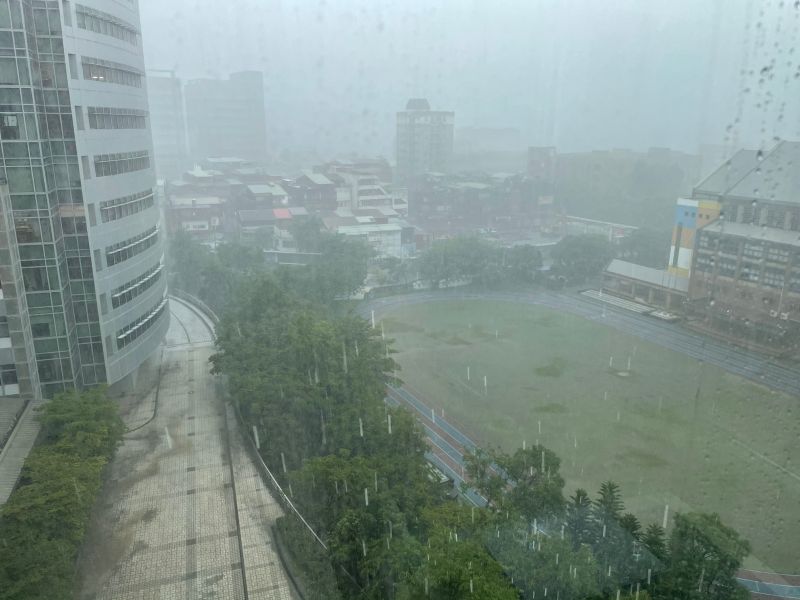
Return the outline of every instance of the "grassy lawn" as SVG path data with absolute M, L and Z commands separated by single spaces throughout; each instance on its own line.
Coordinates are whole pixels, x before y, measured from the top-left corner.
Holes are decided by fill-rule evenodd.
M 559 453 L 569 493 L 581 486 L 594 494 L 603 480 L 612 479 L 621 485 L 627 507 L 645 523 L 662 521 L 665 504 L 673 511 L 700 510 L 719 513 L 723 519 L 750 540 L 754 551 L 745 566 L 788 573 L 800 571 L 800 400 L 768 389 L 720 369 L 592 321 L 537 306 L 476 300 L 459 302 L 438 302 L 396 309 L 383 320 L 385 329 L 396 341 L 396 358 L 403 368 L 400 376 L 410 388 L 482 443 L 510 448 L 538 440 Z M 484 392 L 483 377 L 487 376 L 488 392 Z

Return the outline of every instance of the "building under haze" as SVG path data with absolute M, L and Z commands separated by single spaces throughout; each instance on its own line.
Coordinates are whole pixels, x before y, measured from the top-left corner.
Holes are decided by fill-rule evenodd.
M 718 216 L 697 230 L 689 282 L 689 307 L 708 330 L 740 342 L 757 345 L 771 352 L 796 354 L 800 349 L 800 168 L 800 142 L 781 141 L 769 151 L 741 150 L 695 187 L 692 198 L 700 204 L 717 206 Z
M 446 173 L 450 171 L 453 153 L 454 119 L 454 111 L 433 111 L 425 98 L 409 99 L 405 110 L 397 113 L 396 149 L 396 160 L 395 181 L 400 186 L 407 186 L 414 177 L 429 172 Z
M 173 71 L 148 71 L 147 80 L 148 101 L 151 121 L 155 167 L 158 178 L 167 180 L 179 177 L 188 166 L 182 86 L 181 80 L 176 77 Z
M 265 162 L 267 153 L 266 138 L 265 104 L 262 73 L 254 71 L 232 73 L 228 80 L 212 79 L 187 80 L 184 91 L 190 158 L 196 162 L 212 157 L 234 156 L 256 162 Z
M 7 330 L 14 356 L 15 371 L 22 392 L 24 378 L 33 389 L 37 375 L 45 397 L 66 388 L 102 383 L 113 384 L 135 374 L 140 364 L 158 347 L 169 323 L 160 215 L 154 201 L 155 181 L 138 11 L 134 2 L 94 3 L 103 10 L 76 3 L 47 1 L 22 4 L 23 11 L 0 16 L 0 51 L 19 58 L 2 67 L 0 83 L 0 137 L 3 157 L 0 175 L 7 181 L 8 197 L 3 206 L 4 243 L 14 248 L 9 253 L 1 252 L 0 283 L 4 291 Z M 27 352 L 30 340 L 35 348 L 35 363 Z

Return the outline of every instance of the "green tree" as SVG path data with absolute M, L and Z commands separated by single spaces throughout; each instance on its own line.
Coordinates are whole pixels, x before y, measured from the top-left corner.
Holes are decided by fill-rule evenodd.
M 670 230 L 643 229 L 635 230 L 621 240 L 617 249 L 617 256 L 622 259 L 652 268 L 663 269 L 667 266 L 670 243 Z
M 511 455 L 496 453 L 493 459 L 505 475 L 510 486 L 505 495 L 508 507 L 518 513 L 529 523 L 533 523 L 534 519 L 543 519 L 563 514 L 564 508 L 564 500 L 563 493 L 564 481 L 559 472 L 560 460 L 555 453 L 539 444 L 525 449 L 519 448 Z
M 290 228 L 291 233 L 299 250 L 305 252 L 319 252 L 321 243 L 324 235 L 322 232 L 323 224 L 320 218 L 316 215 L 312 215 L 305 219 L 300 219 L 294 220 Z
M 664 561 L 667 557 L 667 547 L 665 531 L 659 524 L 651 524 L 646 529 L 642 538 L 642 543 L 657 560 Z
M 502 251 L 476 236 L 460 236 L 449 239 L 436 241 L 419 259 L 420 278 L 431 283 L 434 288 L 456 281 L 471 281 L 478 285 L 489 285 L 497 283 L 505 277 L 502 264 L 503 256 Z
M 474 598 L 488 600 L 517 600 L 519 596 L 517 591 L 506 577 L 500 565 L 486 550 L 479 540 L 449 527 L 434 526 L 428 539 L 428 545 L 425 549 L 425 559 L 420 567 L 397 597 L 408 600 L 429 597 L 444 600 L 460 600 L 464 598 Z
M 104 387 L 89 388 L 82 392 L 70 391 L 57 395 L 41 408 L 38 418 L 42 426 L 43 444 L 57 446 L 59 451 L 72 454 L 84 458 L 112 455 L 122 438 L 125 427 L 119 415 L 116 403 L 108 398 Z
M 578 488 L 570 498 L 566 506 L 566 528 L 575 548 L 577 548 L 584 544 L 589 544 L 593 541 L 592 512 L 592 505 L 591 500 L 585 489 Z
M 612 481 L 602 482 L 597 498 L 592 505 L 593 539 L 592 544 L 595 556 L 600 566 L 601 588 L 608 593 L 612 592 L 624 584 L 628 584 L 636 577 L 634 561 L 634 538 L 631 532 L 622 526 L 624 506 L 619 486 Z M 631 523 L 628 517 L 628 526 L 635 528 L 639 523 Z
M 583 282 L 588 278 L 598 275 L 608 264 L 614 255 L 612 246 L 608 240 L 598 235 L 582 235 L 578 236 L 568 236 L 559 241 L 552 251 L 553 267 L 557 274 L 561 275 L 575 282 Z
M 572 547 L 570 541 L 556 536 L 525 536 L 511 528 L 505 528 L 500 536 L 488 534 L 488 542 L 491 552 L 505 566 L 516 587 L 525 599 L 542 598 L 547 590 L 547 597 L 557 597 L 566 600 L 582 600 L 596 595 L 600 591 L 597 584 L 598 576 L 598 568 L 590 548 L 584 545 L 576 549 Z
M 211 259 L 211 254 L 208 248 L 194 241 L 188 232 L 180 230 L 171 234 L 169 241 L 169 249 L 167 255 L 174 286 L 193 294 L 197 294 L 203 281 L 204 271 Z
M 329 303 L 337 298 L 351 295 L 362 287 L 366 278 L 369 259 L 374 255 L 372 249 L 364 241 L 326 233 L 321 235 L 317 248 L 320 255 L 313 263 L 303 267 L 284 267 L 278 270 L 278 279 L 282 287 L 291 290 L 299 296 L 320 303 Z
M 637 517 L 631 513 L 626 513 L 619 519 L 619 523 L 623 530 L 627 532 L 634 541 L 641 541 L 641 525 Z
M 531 245 L 519 245 L 504 250 L 504 263 L 506 274 L 511 281 L 519 283 L 532 283 L 538 271 L 542 265 L 542 257 L 540 251 L 535 247 Z
M 471 481 L 472 486 L 485 498 L 490 506 L 498 506 L 503 496 L 506 483 L 504 478 L 500 476 L 493 466 L 495 454 L 482 448 L 476 448 L 474 452 L 468 452 L 464 454 L 465 471 Z
M 70 392 L 57 396 L 43 407 L 39 415 L 42 425 L 40 442 L 26 458 L 18 485 L 0 511 L 0 599 L 71 599 L 74 584 L 76 556 L 86 531 L 92 507 L 101 488 L 103 468 L 111 458 L 124 431 L 115 403 L 106 398 L 102 389 L 96 388 L 82 393 Z
M 679 600 L 728 600 L 736 598 L 747 598 L 750 594 L 736 582 L 735 576 L 743 560 L 750 552 L 750 544 L 733 529 L 723 524 L 718 514 L 696 513 L 675 515 L 675 525 L 669 538 L 669 566 L 654 591 L 656 598 Z

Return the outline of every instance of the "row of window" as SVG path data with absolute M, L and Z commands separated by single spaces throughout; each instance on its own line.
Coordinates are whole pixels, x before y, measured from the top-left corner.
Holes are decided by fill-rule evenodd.
M 160 261 L 156 265 L 135 279 L 119 287 L 112 291 L 112 307 L 117 308 L 130 301 L 152 287 L 161 277 L 163 269 L 163 265 Z
M 147 331 L 152 325 L 156 323 L 160 316 L 166 311 L 168 300 L 165 296 L 159 304 L 150 311 L 137 319 L 124 328 L 117 332 L 117 345 L 120 350 L 132 342 Z
M 132 152 L 98 155 L 94 156 L 95 176 L 98 177 L 111 176 L 146 169 L 150 167 L 150 158 L 148 150 Z
M 760 260 L 766 257 L 768 261 L 780 263 L 788 263 L 793 253 L 787 247 L 776 245 L 765 245 L 761 243 L 746 242 L 742 251 L 742 255 L 747 258 Z M 739 245 L 738 241 L 730 239 L 725 239 L 721 240 L 717 237 L 713 237 L 708 235 L 702 235 L 699 240 L 699 247 L 703 249 L 718 249 L 723 253 L 735 255 L 739 254 Z M 800 259 L 800 252 L 794 254 Z
M 12 385 L 18 383 L 16 367 L 13 363 L 9 364 L 0 365 L 0 385 Z
M 146 129 L 146 119 L 148 112 L 143 110 L 118 108 L 99 107 L 87 107 L 89 126 L 92 129 Z
M 106 201 L 100 203 L 101 222 L 107 222 L 117 220 L 141 212 L 154 205 L 154 194 L 152 190 L 148 190 L 130 195 Z
M 135 46 L 139 44 L 139 32 L 134 26 L 108 13 L 94 9 L 79 4 L 76 5 L 77 27 L 116 38 L 127 42 Z
M 142 88 L 142 75 L 141 71 L 129 66 L 110 61 L 87 57 L 82 57 L 82 63 L 84 79 L 97 81 L 107 83 L 114 83 L 134 87 Z
M 106 262 L 109 267 L 125 261 L 143 252 L 157 243 L 158 239 L 158 227 L 154 226 L 143 233 L 113 245 L 106 248 Z
M 67 263 L 68 273 L 71 281 L 80 280 L 89 280 L 93 279 L 93 269 L 90 257 L 67 257 Z
M 754 267 L 744 264 L 740 268 L 737 277 L 737 266 L 735 261 L 722 259 L 719 264 L 718 275 L 725 277 L 736 278 L 740 281 L 756 283 L 760 283 L 765 286 L 778 288 L 782 288 L 786 283 L 785 271 L 776 269 L 765 269 L 762 275 L 760 268 Z M 701 272 L 713 273 L 715 262 L 713 258 L 700 256 L 697 260 L 696 265 L 696 269 Z M 800 276 L 792 276 L 799 280 Z

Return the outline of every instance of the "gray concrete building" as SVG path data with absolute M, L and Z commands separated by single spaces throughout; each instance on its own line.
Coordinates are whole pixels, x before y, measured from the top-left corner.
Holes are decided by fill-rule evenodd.
M 796 356 L 800 353 L 800 168 L 800 142 L 781 141 L 769 150 L 741 150 L 695 187 L 693 198 L 719 203 L 719 218 L 697 230 L 689 288 L 689 307 L 709 331 L 740 343 L 752 344 L 772 353 Z
M 156 173 L 159 179 L 169 180 L 177 178 L 190 167 L 187 151 L 186 130 L 182 84 L 173 71 L 147 71 L 147 86 Z
M 417 98 L 409 100 L 405 110 L 397 113 L 395 182 L 400 186 L 407 186 L 414 177 L 428 172 L 449 173 L 453 155 L 454 111 L 433 111 L 426 99 Z
M 0 283 L 4 289 L 14 288 L 19 297 L 14 303 L 17 313 L 26 305 L 35 355 L 34 366 L 45 397 L 67 388 L 132 380 L 140 364 L 158 347 L 169 323 L 163 261 L 163 234 L 154 197 L 155 174 L 137 3 L 84 0 L 79 2 L 0 0 L 0 152 L 0 176 L 7 180 L 8 198 L 2 214 L 14 236 L 6 237 L 17 253 L 22 286 L 16 285 L 13 267 L 0 268 Z M 21 335 L 26 335 L 25 316 L 19 314 Z M 4 255 L 2 262 L 14 262 Z
M 265 107 L 262 73 L 254 71 L 232 73 L 228 80 L 212 79 L 197 79 L 187 81 L 184 90 L 187 129 L 190 157 L 196 163 L 212 157 L 238 157 L 257 162 L 265 162 L 267 153 Z

